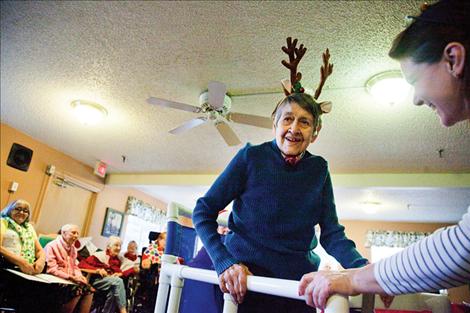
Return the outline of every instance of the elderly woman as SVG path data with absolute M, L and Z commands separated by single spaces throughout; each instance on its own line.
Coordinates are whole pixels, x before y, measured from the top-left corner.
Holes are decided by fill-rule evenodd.
M 38 274 L 42 272 L 45 264 L 45 254 L 40 245 L 35 231 L 33 227 L 29 222 L 30 212 L 30 204 L 26 201 L 20 199 L 12 202 L 3 209 L 1 213 L 0 240 L 0 253 L 5 259 L 9 263 L 8 266 L 17 267 L 24 273 L 29 274 Z
M 111 236 L 107 244 L 106 251 L 102 251 L 96 252 L 80 262 L 78 266 L 88 272 L 99 275 L 99 278 L 92 281 L 92 286 L 98 290 L 106 293 L 106 301 L 103 310 L 106 313 L 114 313 L 117 306 L 120 313 L 126 313 L 126 292 L 122 277 L 127 277 L 135 273 L 134 267 L 123 272 L 121 269 L 122 261 L 121 257 L 119 255 L 122 243 L 120 238 L 115 236 Z
M 0 227 L 0 253 L 2 261 L 2 267 L 15 269 L 27 274 L 33 275 L 41 273 L 44 267 L 45 261 L 45 254 L 40 245 L 35 231 L 33 227 L 29 222 L 30 212 L 30 204 L 24 200 L 16 200 L 7 205 L 1 212 Z M 42 307 L 50 307 L 53 303 L 48 302 L 46 295 L 49 291 L 47 284 L 37 283 L 23 278 L 7 271 L 1 271 L 0 282 L 8 282 L 5 284 L 1 284 L 2 294 L 7 300 L 8 304 L 14 307 L 20 313 L 24 312 L 31 313 L 36 312 Z
M 93 295 L 86 279 L 82 274 L 76 263 L 77 257 L 77 252 L 74 244 L 77 240 L 79 236 L 79 228 L 75 225 L 68 224 L 61 227 L 60 235 L 56 239 L 49 243 L 45 247 L 47 267 L 47 273 L 76 283 L 76 285 L 68 285 L 63 288 L 61 296 L 62 302 L 61 312 L 66 313 L 70 313 L 74 312 L 76 306 L 80 302 L 79 313 L 86 313 L 90 311 Z

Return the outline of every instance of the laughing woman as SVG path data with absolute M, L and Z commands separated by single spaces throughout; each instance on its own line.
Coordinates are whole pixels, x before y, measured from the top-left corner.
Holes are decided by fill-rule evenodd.
M 18 267 L 23 273 L 30 274 L 38 274 L 42 272 L 45 264 L 45 254 L 40 245 L 35 231 L 33 227 L 29 222 L 30 212 L 30 204 L 24 200 L 17 200 L 12 202 L 3 209 L 1 213 L 0 242 L 0 253 L 5 259 L 10 267 Z

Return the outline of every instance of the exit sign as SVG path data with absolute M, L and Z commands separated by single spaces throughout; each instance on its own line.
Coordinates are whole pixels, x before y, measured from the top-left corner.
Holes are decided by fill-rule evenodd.
M 97 161 L 94 170 L 94 174 L 100 177 L 104 178 L 106 174 L 107 164 L 101 161 Z

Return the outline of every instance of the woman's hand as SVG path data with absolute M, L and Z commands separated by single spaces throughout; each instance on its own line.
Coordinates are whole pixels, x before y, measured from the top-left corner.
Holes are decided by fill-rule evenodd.
M 22 272 L 26 274 L 32 275 L 35 274 L 35 269 L 33 265 L 29 263 L 25 260 L 23 259 L 22 261 L 17 264 L 21 271 Z
M 39 259 L 35 261 L 33 265 L 34 270 L 34 274 L 38 274 L 42 273 L 43 270 L 45 265 L 45 260 L 41 259 Z
M 121 277 L 122 277 L 123 274 L 121 273 L 114 273 L 110 276 Z
M 88 283 L 85 277 L 83 276 L 75 276 L 75 275 L 70 277 L 70 280 L 78 284 L 81 284 L 86 285 Z
M 230 293 L 234 301 L 239 304 L 242 303 L 247 290 L 247 275 L 253 275 L 245 265 L 241 264 L 235 264 L 230 267 L 226 269 L 223 273 L 219 275 L 219 285 L 222 292 L 226 293 Z
M 100 269 L 97 269 L 95 273 L 101 275 L 99 276 L 104 277 L 108 276 L 108 274 L 106 270 L 102 268 L 98 268 Z
M 331 295 L 337 293 L 345 295 L 354 295 L 358 294 L 353 285 L 353 275 L 356 270 L 346 270 L 342 271 L 322 271 L 305 274 L 300 281 L 299 288 L 299 295 L 305 295 L 305 300 L 308 305 L 317 308 L 324 309 L 328 299 Z

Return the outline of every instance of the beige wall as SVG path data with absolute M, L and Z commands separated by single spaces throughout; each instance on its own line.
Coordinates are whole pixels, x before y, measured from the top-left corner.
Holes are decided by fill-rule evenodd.
M 92 236 L 95 243 L 99 247 L 104 248 L 106 242 L 106 238 L 101 236 L 101 231 L 107 206 L 108 207 L 124 212 L 128 195 L 134 196 L 138 199 L 162 209 L 166 210 L 166 203 L 151 197 L 146 194 L 131 188 L 124 188 L 105 186 L 103 180 L 97 176 L 93 174 L 93 168 L 82 163 L 60 152 L 5 124 L 1 124 L 0 135 L 1 150 L 0 153 L 1 171 L 0 182 L 1 204 L 2 209 L 9 201 L 21 198 L 27 200 L 35 210 L 41 191 L 41 187 L 46 177 L 45 170 L 48 164 L 53 164 L 58 169 L 80 180 L 97 187 L 102 190 L 97 195 L 92 216 L 91 214 L 88 236 Z M 33 150 L 33 157 L 29 168 L 26 173 L 6 165 L 6 161 L 12 145 L 14 142 L 27 147 Z M 11 195 L 7 192 L 11 181 L 15 181 L 19 183 L 18 191 Z
M 0 160 L 1 164 L 0 181 L 0 186 L 1 204 L 2 208 L 10 201 L 15 199 L 22 198 L 30 202 L 33 210 L 35 210 L 43 181 L 46 177 L 45 172 L 47 165 L 52 164 L 62 171 L 89 183 L 96 186 L 103 186 L 103 180 L 97 176 L 93 175 L 93 168 L 90 167 L 74 159 L 59 151 L 54 149 L 11 127 L 2 123 L 0 126 Z M 28 171 L 24 172 L 11 167 L 6 164 L 9 152 L 13 143 L 18 143 L 33 150 L 32 160 Z M 8 192 L 9 185 L 13 181 L 19 182 L 19 187 L 16 193 L 10 195 Z

